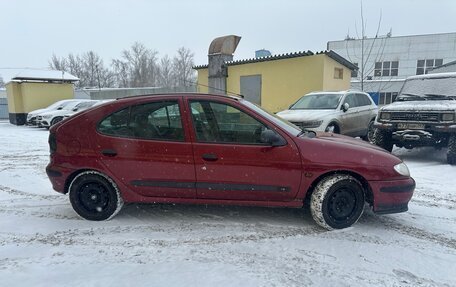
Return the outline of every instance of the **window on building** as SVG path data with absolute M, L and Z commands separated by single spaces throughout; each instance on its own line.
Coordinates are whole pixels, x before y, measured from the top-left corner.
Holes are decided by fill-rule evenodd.
M 343 79 L 343 69 L 341 68 L 334 68 L 334 79 Z
M 426 74 L 432 69 L 439 66 L 443 65 L 443 59 L 425 59 L 421 60 L 417 60 L 417 64 L 416 75 L 419 75 Z
M 389 104 L 395 101 L 396 98 L 398 94 L 397 92 L 382 92 L 380 93 L 379 94 L 379 105 L 384 105 Z
M 385 61 L 383 62 L 377 62 L 375 63 L 374 76 L 379 77 L 392 76 L 396 76 L 398 75 L 399 61 Z
M 359 69 L 355 69 L 357 70 L 352 70 L 351 73 L 351 77 L 354 78 L 358 77 L 358 73 Z M 358 63 L 352 63 L 357 67 L 358 67 Z

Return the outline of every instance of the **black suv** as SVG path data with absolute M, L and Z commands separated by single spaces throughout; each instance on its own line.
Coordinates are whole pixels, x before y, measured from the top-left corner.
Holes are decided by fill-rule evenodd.
M 452 165 L 456 165 L 456 73 L 444 73 L 440 74 L 430 74 L 426 75 L 409 77 L 405 82 L 395 102 L 391 104 L 384 106 L 380 109 L 375 124 L 376 130 L 374 134 L 374 143 L 379 146 L 391 152 L 393 145 L 400 147 L 411 148 L 423 146 L 433 146 L 436 148 L 448 147 L 447 162 Z

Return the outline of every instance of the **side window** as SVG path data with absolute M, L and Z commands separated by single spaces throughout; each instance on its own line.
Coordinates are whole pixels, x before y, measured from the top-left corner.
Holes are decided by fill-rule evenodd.
M 184 136 L 178 101 L 161 101 L 152 103 L 133 106 L 114 113 L 107 117 L 98 124 L 98 131 L 103 134 L 122 137 L 159 140 L 184 141 Z
M 371 101 L 369 100 L 368 96 L 367 96 L 363 94 L 357 94 L 357 95 L 359 106 L 366 106 L 371 105 Z
M 190 101 L 193 124 L 198 142 L 228 143 L 249 144 L 262 144 L 261 137 L 261 132 L 269 128 L 249 115 L 236 108 L 226 104 L 207 101 Z
M 129 124 L 130 120 L 130 108 L 126 108 L 121 110 L 114 113 L 107 117 L 98 124 L 97 130 L 101 133 L 107 135 L 117 136 L 124 137 L 132 137 L 133 133 L 131 129 Z
M 350 107 L 350 108 L 357 107 L 358 105 L 356 94 L 350 94 L 346 96 L 345 103 L 348 103 Z

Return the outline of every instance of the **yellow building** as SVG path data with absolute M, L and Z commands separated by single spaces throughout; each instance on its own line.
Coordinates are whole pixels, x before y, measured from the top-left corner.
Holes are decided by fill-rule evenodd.
M 74 87 L 73 83 L 79 79 L 67 73 L 63 73 L 60 71 L 26 71 L 19 74 L 6 84 L 9 119 L 11 124 L 22 125 L 26 122 L 27 113 L 37 109 L 44 108 L 60 100 L 74 98 Z
M 303 95 L 313 91 L 327 91 L 346 90 L 350 88 L 351 71 L 358 68 L 353 64 L 333 51 L 327 51 L 314 54 L 308 51 L 243 60 L 224 62 L 223 71 L 226 81 L 226 91 L 220 91 L 227 94 L 241 94 L 248 100 L 259 104 L 273 113 L 287 108 Z M 209 65 L 193 67 L 198 71 L 198 92 L 207 93 L 211 90 L 209 86 Z

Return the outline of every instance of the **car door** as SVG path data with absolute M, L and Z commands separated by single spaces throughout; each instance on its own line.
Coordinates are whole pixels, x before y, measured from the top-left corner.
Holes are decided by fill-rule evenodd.
M 102 120 L 98 125 L 98 134 L 97 142 L 101 160 L 108 170 L 132 190 L 144 196 L 154 197 L 183 198 L 196 198 L 195 179 L 195 173 L 192 146 L 188 136 L 184 131 L 187 124 L 182 120 L 181 103 L 181 98 L 174 98 L 168 97 L 164 99 L 149 100 L 140 104 L 127 107 L 113 113 Z
M 349 109 L 347 110 L 341 115 L 343 126 L 341 133 L 347 135 L 354 136 L 358 133 L 360 117 L 358 104 L 356 95 L 355 93 L 351 93 L 346 95 L 342 103 L 345 104 L 346 102 L 349 106 Z
M 372 119 L 375 112 L 376 107 L 372 104 L 372 102 L 368 97 L 370 96 L 363 94 L 359 93 L 355 95 L 357 96 L 357 101 L 359 105 L 358 111 L 359 113 L 359 119 L 361 119 L 357 122 L 358 126 L 357 128 L 358 134 L 356 135 L 360 136 L 363 136 L 367 134 L 367 131 L 369 123 Z
M 293 141 L 288 138 L 288 143 L 283 146 L 273 147 L 261 142 L 261 132 L 267 129 L 275 130 L 274 127 L 262 122 L 260 118 L 235 101 L 227 102 L 202 99 L 189 99 L 188 106 L 191 114 L 193 145 L 197 185 L 197 197 L 204 199 L 242 200 L 249 201 L 289 201 L 294 199 L 298 191 L 301 179 L 301 162 L 300 153 Z

